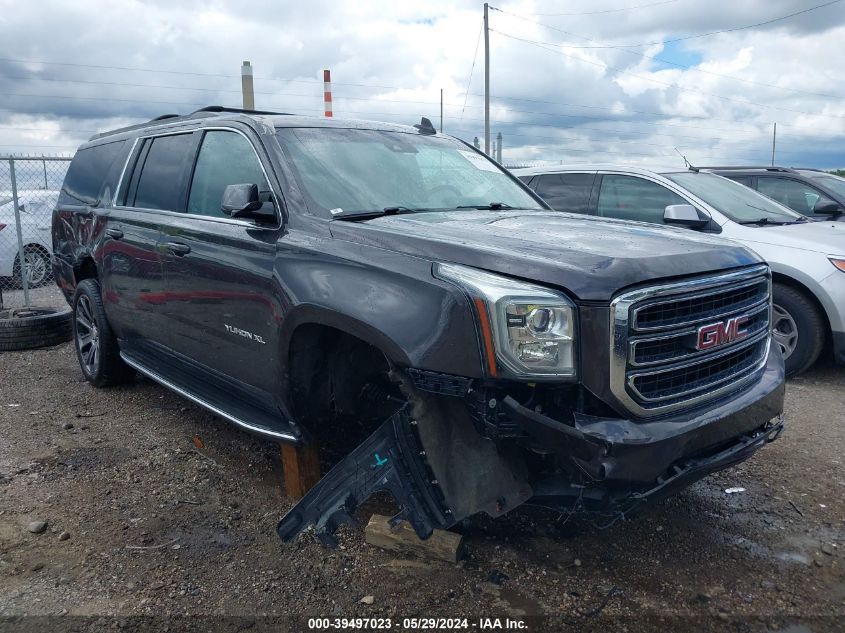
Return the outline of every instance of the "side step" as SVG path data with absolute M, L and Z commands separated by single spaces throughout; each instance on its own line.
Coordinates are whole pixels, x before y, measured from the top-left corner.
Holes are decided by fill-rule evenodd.
M 167 378 L 151 367 L 152 362 L 138 355 L 121 351 L 120 355 L 125 363 L 147 377 L 155 381 L 241 428 L 247 431 L 282 441 L 297 442 L 301 439 L 293 433 L 276 430 L 280 425 L 280 419 L 261 409 L 240 401 L 234 402 L 230 395 L 225 399 L 221 397 L 224 391 L 205 384 L 199 384 L 195 378 L 174 363 L 167 363 Z M 156 364 L 163 364 L 157 358 Z

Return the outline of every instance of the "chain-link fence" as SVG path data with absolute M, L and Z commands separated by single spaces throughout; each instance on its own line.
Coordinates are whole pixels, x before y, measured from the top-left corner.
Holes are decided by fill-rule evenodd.
M 65 300 L 54 283 L 50 259 L 52 251 L 51 226 L 52 216 L 65 175 L 71 159 L 63 157 L 1 157 L 0 162 L 0 311 L 28 307 L 62 306 Z

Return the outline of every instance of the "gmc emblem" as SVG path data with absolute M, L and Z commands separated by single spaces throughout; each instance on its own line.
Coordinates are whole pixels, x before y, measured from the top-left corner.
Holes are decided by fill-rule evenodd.
M 698 328 L 697 333 L 696 350 L 705 350 L 714 348 L 744 339 L 749 335 L 747 330 L 740 328 L 749 321 L 749 316 L 744 315 L 730 318 L 726 321 L 705 325 Z

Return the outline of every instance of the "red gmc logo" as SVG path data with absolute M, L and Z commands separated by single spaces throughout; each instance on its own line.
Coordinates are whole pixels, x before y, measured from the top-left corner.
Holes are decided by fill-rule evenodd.
M 748 331 L 740 328 L 750 320 L 746 314 L 741 316 L 734 317 L 726 321 L 705 325 L 698 328 L 697 333 L 696 350 L 705 350 L 710 349 L 744 339 L 748 336 Z

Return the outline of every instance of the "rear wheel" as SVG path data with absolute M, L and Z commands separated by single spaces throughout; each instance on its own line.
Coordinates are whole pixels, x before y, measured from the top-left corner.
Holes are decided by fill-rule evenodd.
M 91 384 L 100 387 L 122 384 L 130 380 L 135 372 L 120 359 L 117 341 L 110 327 L 104 310 L 98 282 L 93 279 L 86 279 L 79 283 L 72 301 L 73 313 L 73 338 L 78 359 L 84 375 Z
M 825 336 L 825 321 L 820 311 L 813 301 L 802 292 L 786 284 L 774 283 L 773 288 L 773 300 L 772 317 L 773 337 L 784 357 L 787 377 L 792 377 L 808 369 L 817 359 L 821 352 Z

